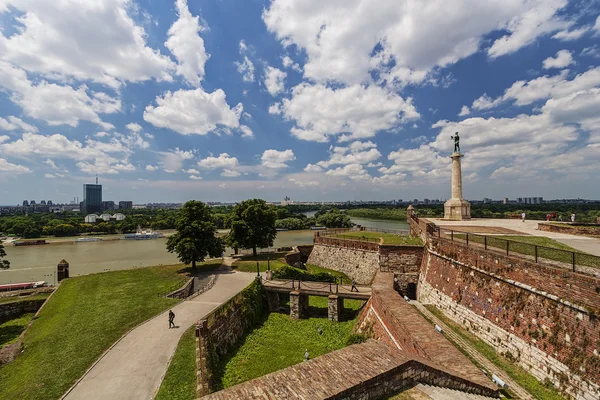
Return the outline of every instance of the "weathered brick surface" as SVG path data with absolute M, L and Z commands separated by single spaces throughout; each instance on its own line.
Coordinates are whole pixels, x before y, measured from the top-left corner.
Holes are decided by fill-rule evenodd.
M 40 299 L 36 300 L 26 300 L 10 303 L 0 305 L 0 323 L 19 317 L 24 314 L 29 313 L 35 313 L 42 305 L 45 301 L 45 299 Z
M 542 223 L 538 223 L 538 230 L 543 231 L 562 233 L 584 236 L 600 236 L 600 226 L 583 226 L 573 227 L 568 224 L 560 225 L 555 225 Z
M 419 271 L 423 256 L 424 248 L 423 246 L 405 246 L 379 245 L 379 263 L 381 271 L 388 272 L 396 272 L 400 273 L 417 272 Z
M 418 311 L 393 290 L 393 273 L 378 272 L 372 284 L 372 295 L 364 310 L 359 323 L 359 332 L 372 333 L 373 337 L 401 350 L 407 355 L 424 358 L 431 361 L 435 365 L 453 371 L 458 376 L 481 385 L 491 385 L 490 380 L 441 334 L 434 329 L 432 325 L 425 320 Z
M 457 376 L 452 372 L 422 359 L 411 357 L 378 341 L 370 340 L 365 343 L 351 346 L 241 384 L 202 398 L 208 400 L 243 399 L 298 399 L 311 400 L 334 399 L 370 399 L 384 397 L 411 386 L 418 382 L 482 395 L 497 395 L 496 388 L 490 385 L 479 385 Z
M 431 244 L 431 251 L 424 259 L 419 285 L 418 296 L 421 301 L 436 304 L 451 318 L 468 328 L 501 353 L 509 354 L 530 373 L 542 381 L 546 378 L 561 385 L 563 390 L 580 399 L 600 398 L 600 393 L 597 386 L 600 382 L 600 321 L 585 310 L 560 301 L 561 299 L 590 307 L 597 305 L 598 293 L 590 293 L 597 283 L 594 278 L 558 269 L 540 266 L 525 260 L 507 257 L 443 240 L 434 240 Z
M 342 247 L 321 245 L 316 243 L 308 259 L 308 263 L 344 273 L 349 277 L 356 280 L 358 284 L 369 284 L 379 267 L 379 256 L 377 252 L 353 249 Z M 320 238 L 324 240 L 330 238 Z

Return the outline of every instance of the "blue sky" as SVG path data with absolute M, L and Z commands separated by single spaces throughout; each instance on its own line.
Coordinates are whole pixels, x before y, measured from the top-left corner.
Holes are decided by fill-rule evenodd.
M 155 1 L 111 0 L 82 1 L 0 0 L 0 204 L 16 204 L 25 199 L 67 201 L 81 195 L 81 185 L 99 176 L 106 199 L 140 202 L 177 202 L 189 200 L 234 201 L 256 196 L 275 201 L 289 195 L 294 200 L 355 200 L 431 198 L 449 198 L 451 135 L 458 130 L 462 136 L 464 195 L 472 199 L 491 197 L 600 198 L 597 166 L 600 159 L 600 5 L 599 1 L 536 0 L 464 0 L 460 1 L 336 0 Z

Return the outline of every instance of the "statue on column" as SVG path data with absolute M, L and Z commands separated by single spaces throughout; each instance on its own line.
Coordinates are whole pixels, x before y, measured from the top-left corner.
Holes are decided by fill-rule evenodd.
M 459 137 L 459 133 L 457 132 L 456 131 L 455 136 L 451 136 L 451 137 L 454 141 L 454 152 L 456 153 L 460 153 L 460 147 L 459 142 L 460 138 Z

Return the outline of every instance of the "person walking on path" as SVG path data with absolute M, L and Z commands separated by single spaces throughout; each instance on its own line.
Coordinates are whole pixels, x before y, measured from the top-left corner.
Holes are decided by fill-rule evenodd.
M 175 328 L 174 320 L 175 316 L 174 312 L 171 309 L 169 312 L 169 329 L 174 328 Z
M 524 211 L 521 215 L 522 221 L 523 222 L 525 222 L 526 214 Z
M 571 216 L 571 222 L 575 222 L 575 213 L 572 213 Z
M 356 287 L 356 283 L 354 279 L 353 279 L 351 283 L 351 292 L 355 292 L 353 291 L 359 292 L 357 288 Z

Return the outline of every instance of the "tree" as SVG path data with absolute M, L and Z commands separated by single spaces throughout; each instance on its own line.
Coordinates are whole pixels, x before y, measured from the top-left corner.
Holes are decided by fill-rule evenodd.
M 253 249 L 253 254 L 257 256 L 257 248 L 266 248 L 273 245 L 277 233 L 275 226 L 277 215 L 276 211 L 262 199 L 250 199 L 237 204 L 234 208 L 230 217 L 231 229 L 227 239 L 230 246 L 236 248 Z
M 338 211 L 334 209 L 321 215 L 316 218 L 317 223 L 325 226 L 328 228 L 345 228 L 353 226 L 349 216 Z
M 214 236 L 217 230 L 213 214 L 210 208 L 202 202 L 198 201 L 189 201 L 184 204 L 180 211 L 176 221 L 176 233 L 167 239 L 167 250 L 172 253 L 176 253 L 180 261 L 186 264 L 192 264 L 192 268 L 196 268 L 196 262 L 202 262 L 209 255 L 212 257 L 220 257 L 224 249 L 223 239 Z
M 0 269 L 7 269 L 10 267 L 10 263 L 9 261 L 4 259 L 5 255 L 6 257 L 6 251 L 5 253 L 4 247 L 2 243 L 0 243 Z

